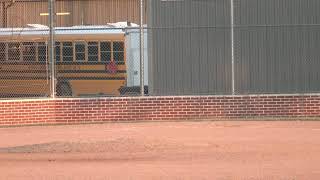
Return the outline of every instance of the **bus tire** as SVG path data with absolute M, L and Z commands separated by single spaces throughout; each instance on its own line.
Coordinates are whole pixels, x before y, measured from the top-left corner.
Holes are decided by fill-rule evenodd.
M 72 95 L 72 90 L 71 86 L 69 82 L 61 82 L 57 84 L 57 96 L 67 97 L 71 97 Z

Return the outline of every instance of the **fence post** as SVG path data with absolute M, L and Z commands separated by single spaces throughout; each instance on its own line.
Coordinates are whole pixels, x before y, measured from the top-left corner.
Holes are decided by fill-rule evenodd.
M 49 17 L 48 16 L 49 25 L 49 42 L 48 46 L 49 52 L 49 61 L 51 64 L 51 97 L 54 98 L 56 97 L 56 93 L 55 70 L 54 53 L 54 20 L 55 14 L 54 10 L 55 0 L 48 0 L 49 5 L 48 3 Z
M 144 9 L 144 5 L 143 1 L 145 0 L 140 0 L 140 90 L 141 96 L 144 96 L 144 35 L 143 18 L 144 18 L 143 13 Z
M 230 18 L 231 26 L 231 64 L 232 68 L 231 70 L 232 76 L 231 74 L 232 78 L 232 95 L 235 95 L 235 61 L 234 44 L 234 0 L 230 0 L 230 7 L 231 15 L 230 13 L 231 19 Z

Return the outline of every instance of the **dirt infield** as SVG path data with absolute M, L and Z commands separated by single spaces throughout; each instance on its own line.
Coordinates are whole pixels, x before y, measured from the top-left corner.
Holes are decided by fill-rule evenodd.
M 305 122 L 301 121 L 275 122 L 269 121 L 267 122 L 175 122 L 133 123 L 115 123 L 88 125 L 6 128 L 0 129 L 0 179 L 19 180 L 43 179 L 56 180 L 137 180 L 211 180 L 216 179 L 227 180 L 234 179 L 299 180 L 320 180 L 320 122 Z

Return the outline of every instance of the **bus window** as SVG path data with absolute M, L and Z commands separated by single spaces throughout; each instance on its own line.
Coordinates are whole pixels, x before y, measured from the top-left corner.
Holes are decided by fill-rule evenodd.
M 104 62 L 110 62 L 111 60 L 111 42 L 100 42 L 100 51 L 101 61 Z
M 20 61 L 20 47 L 21 49 L 20 43 L 12 42 L 10 43 L 8 43 L 8 61 Z
M 35 43 L 31 42 L 23 42 L 22 45 L 22 52 L 23 60 L 26 61 L 36 61 L 36 48 Z
M 75 55 L 76 61 L 81 62 L 85 61 L 85 42 L 75 42 Z
M 63 61 L 66 62 L 72 62 L 73 60 L 73 46 L 72 42 L 64 42 L 62 43 L 63 47 L 62 49 L 63 57 Z
M 0 44 L 0 61 L 5 61 L 6 59 L 6 43 L 2 42 Z
M 47 60 L 47 48 L 46 43 L 42 42 L 39 42 L 38 45 L 38 61 L 41 62 L 46 62 Z
M 122 42 L 113 42 L 113 57 L 115 62 L 118 63 L 123 63 L 124 61 L 124 43 Z
M 98 60 L 98 42 L 88 42 L 88 61 L 91 62 L 97 62 Z
M 61 51 L 60 46 L 61 48 L 61 43 L 59 42 L 55 42 L 55 52 L 56 62 L 60 62 L 61 60 L 61 56 L 60 55 Z

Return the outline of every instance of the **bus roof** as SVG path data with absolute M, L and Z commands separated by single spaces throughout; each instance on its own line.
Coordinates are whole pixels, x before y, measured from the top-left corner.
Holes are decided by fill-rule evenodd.
M 54 28 L 54 31 L 55 35 L 80 35 L 85 34 L 83 35 L 96 34 L 125 34 L 124 29 L 128 28 L 130 29 L 134 29 L 138 27 L 137 25 L 133 24 L 133 26 L 124 26 L 124 24 L 120 22 L 121 23 L 114 23 L 106 25 L 96 26 L 86 25 L 67 27 L 58 27 Z M 0 36 L 25 35 L 48 35 L 49 33 L 49 29 L 48 27 L 44 25 L 34 24 L 29 24 L 29 26 L 24 28 L 0 28 Z

